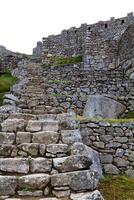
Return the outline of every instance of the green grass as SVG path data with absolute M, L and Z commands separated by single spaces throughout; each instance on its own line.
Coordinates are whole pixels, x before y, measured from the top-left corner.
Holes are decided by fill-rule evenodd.
M 12 76 L 10 72 L 7 72 L 3 73 L 0 77 L 0 105 L 2 105 L 3 99 L 3 97 L 5 93 L 6 92 L 10 91 L 10 87 L 16 82 L 16 78 Z
M 99 187 L 99 189 L 103 196 L 105 200 L 134 200 L 134 179 L 128 177 L 124 175 L 119 175 L 115 176 L 107 176 L 103 178 L 100 182 Z
M 72 64 L 77 64 L 82 62 L 82 56 L 69 57 L 65 57 L 61 56 L 62 57 L 58 56 L 53 56 L 48 58 L 48 62 L 49 64 L 46 66 L 61 66 Z M 43 67 L 47 67 L 45 66 L 47 65 L 42 65 Z
M 129 118 L 115 119 L 110 119 L 96 118 L 85 117 L 83 116 L 77 115 L 76 120 L 80 121 L 80 122 L 85 121 L 89 122 L 87 121 L 100 122 L 107 122 L 111 124 L 120 123 L 129 123 L 134 122 L 134 118 Z

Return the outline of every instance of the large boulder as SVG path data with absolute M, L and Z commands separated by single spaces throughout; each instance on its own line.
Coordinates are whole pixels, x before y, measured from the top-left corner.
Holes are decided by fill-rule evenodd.
M 98 152 L 87 146 L 82 143 L 78 142 L 74 143 L 71 147 L 71 155 L 78 155 L 76 156 L 80 155 L 84 157 L 87 157 L 90 161 L 91 159 L 92 165 L 91 163 L 90 169 L 91 169 L 96 172 L 97 172 L 100 178 L 102 175 L 102 168 L 100 162 L 100 157 Z
M 126 107 L 122 104 L 110 98 L 106 97 L 102 95 L 89 95 L 86 105 L 84 109 L 84 113 L 83 114 L 84 116 L 94 118 L 98 117 L 105 118 L 118 118 L 126 109 Z

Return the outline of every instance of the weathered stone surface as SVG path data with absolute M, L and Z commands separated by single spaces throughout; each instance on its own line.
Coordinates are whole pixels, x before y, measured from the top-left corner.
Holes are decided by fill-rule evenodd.
M 50 144 L 57 143 L 59 138 L 59 133 L 57 132 L 46 131 L 42 131 L 42 132 L 33 133 L 33 137 L 32 142 L 34 143 L 38 142 L 36 143 L 46 144 L 46 145 Z
M 102 170 L 100 162 L 100 158 L 98 152 L 89 147 L 88 147 L 85 145 L 79 142 L 77 142 L 73 144 L 71 148 L 71 155 L 80 155 L 87 156 L 92 162 L 92 166 L 91 164 L 90 169 L 92 169 L 92 170 L 97 172 L 99 175 L 100 177 L 102 174 Z
M 21 173 L 27 174 L 29 171 L 29 163 L 28 159 L 20 158 L 0 158 L 0 171 L 4 172 Z
M 0 145 L 0 156 L 10 156 L 12 151 L 14 147 L 15 146 L 8 144 L 10 145 L 6 144 L 2 144 L 4 145 Z
M 40 173 L 50 172 L 52 167 L 52 160 L 51 159 L 43 158 L 33 158 L 32 160 L 31 158 L 30 164 L 31 172 L 35 173 L 36 172 L 40 172 L 38 173 L 42 172 Z
M 130 163 L 128 161 L 122 158 L 117 157 L 117 158 L 114 159 L 114 163 L 115 163 L 117 167 L 128 167 L 126 166 Z
M 70 196 L 70 190 L 65 190 L 61 191 L 63 190 L 60 191 L 56 190 L 52 190 L 53 195 L 57 197 L 58 198 L 66 197 Z
M 84 171 L 80 171 L 64 173 L 53 175 L 51 177 L 51 182 L 52 186 L 69 186 L 72 190 L 76 191 L 89 190 L 93 190 L 97 187 L 98 183 L 98 177 L 95 172 L 88 170 L 82 170 Z
M 125 111 L 126 107 L 120 103 L 114 100 L 109 98 L 102 95 L 89 95 L 88 100 L 84 109 L 84 116 L 93 118 L 94 117 L 111 118 L 116 118 Z
M 98 148 L 103 149 L 104 147 L 104 142 L 93 142 L 93 145 Z
M 24 130 L 25 122 L 23 119 L 9 119 L 5 120 L 1 125 L 2 127 L 2 131 L 8 132 L 12 132 L 23 131 Z
M 0 195 L 14 195 L 15 193 L 15 192 L 17 185 L 17 181 L 15 176 L 0 176 Z
M 57 120 L 43 120 L 42 123 L 43 127 L 43 131 L 54 131 L 54 132 L 58 131 L 59 127 L 58 122 Z
M 28 124 L 26 128 L 26 131 L 34 132 L 41 131 L 42 127 L 41 128 L 42 123 L 40 121 L 34 120 L 29 120 Z
M 26 143 L 30 143 L 32 138 L 32 134 L 29 132 L 17 132 L 16 137 L 16 142 L 17 144 Z
M 101 154 L 100 159 L 101 159 L 101 163 L 104 164 L 111 164 L 113 160 L 113 156 L 109 154 Z
M 38 190 L 42 189 L 46 187 L 50 180 L 50 176 L 47 174 L 33 174 L 31 175 L 23 176 L 19 178 L 19 187 L 20 189 L 24 189 L 26 187 L 32 190 Z
M 80 132 L 77 128 L 76 130 L 67 130 L 61 131 L 61 138 L 63 142 L 63 143 L 68 144 L 73 144 L 75 142 L 82 142 L 82 140 Z
M 18 149 L 23 151 L 33 156 L 37 156 L 38 155 L 38 151 L 39 145 L 38 143 L 25 143 L 18 145 Z
M 119 174 L 119 170 L 118 169 L 115 165 L 111 164 L 105 164 L 104 166 L 104 170 L 106 174 L 114 174 L 112 175 L 116 174 L 114 175 Z
M 72 193 L 70 198 L 72 199 L 70 200 L 104 200 L 102 196 L 98 190 L 96 190 L 92 192 L 78 193 L 73 193 L 75 194 Z
M 0 132 L 0 144 L 13 144 L 15 139 L 15 134 L 13 133 Z
M 5 93 L 4 98 L 17 102 L 18 100 L 18 98 L 12 94 L 6 94 Z
M 66 157 L 61 158 L 57 158 L 53 159 L 53 161 L 55 169 L 56 169 L 61 172 L 67 172 L 76 171 L 82 169 L 89 169 L 92 163 L 91 159 L 89 157 L 82 155 L 83 156 L 79 155 L 74 156 L 76 155 L 72 156 L 71 156 L 64 158 Z
M 129 161 L 134 162 L 134 152 L 130 154 L 129 157 Z
M 68 146 L 67 144 L 51 144 L 46 146 L 48 147 L 46 148 L 47 152 L 54 154 L 61 153 L 67 153 L 69 151 Z
M 126 175 L 132 178 L 134 178 L 134 170 L 133 169 L 129 169 L 125 172 L 126 174 Z

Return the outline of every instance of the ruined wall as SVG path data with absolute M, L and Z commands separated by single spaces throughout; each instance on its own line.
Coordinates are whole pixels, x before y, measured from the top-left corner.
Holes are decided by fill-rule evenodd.
M 105 173 L 110 174 L 117 174 L 121 172 L 125 172 L 129 175 L 134 176 L 133 171 L 134 173 L 134 122 L 130 123 L 115 123 L 111 124 L 107 122 L 93 122 L 86 120 L 88 121 L 82 122 L 81 123 L 81 132 L 83 140 L 83 143 L 97 150 L 101 155 L 101 162 Z
M 134 17 L 132 13 L 130 13 L 126 17 L 118 19 L 111 18 L 111 20 L 109 21 L 104 21 L 106 22 L 101 21 L 98 23 L 94 25 L 92 25 L 87 29 L 86 38 L 84 42 L 85 44 L 84 59 L 84 63 L 85 67 L 89 68 L 98 69 L 98 70 L 106 68 L 113 68 L 117 67 L 118 63 L 118 45 L 123 33 L 125 32 L 130 25 L 134 23 Z M 124 36 L 121 40 L 125 40 Z M 129 40 L 131 40 L 130 37 Z
M 118 54 L 119 46 L 118 44 L 120 40 L 122 35 L 127 29 L 130 25 L 134 23 L 134 18 L 133 13 L 129 13 L 126 17 L 120 18 L 118 19 L 112 18 L 108 21 L 101 21 L 95 24 L 90 25 L 86 24 L 83 24 L 78 28 L 73 27 L 68 30 L 64 30 L 58 35 L 52 35 L 46 38 L 43 38 L 43 50 L 42 55 L 46 56 L 52 54 L 50 55 L 57 56 L 66 56 L 83 55 L 84 66 L 87 68 L 100 69 L 115 68 L 118 64 Z M 37 44 L 37 48 L 38 50 L 38 46 Z

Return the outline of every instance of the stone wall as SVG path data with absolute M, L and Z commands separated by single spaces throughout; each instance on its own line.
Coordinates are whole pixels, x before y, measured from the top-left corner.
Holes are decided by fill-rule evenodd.
M 45 59 L 47 55 L 58 56 L 73 56 L 82 55 L 83 57 L 84 66 L 87 68 L 100 69 L 109 68 L 113 68 L 117 67 L 118 63 L 119 51 L 118 53 L 119 47 L 119 41 L 120 41 L 123 34 L 128 28 L 128 27 L 134 23 L 134 18 L 133 13 L 129 13 L 126 17 L 118 18 L 120 19 L 111 18 L 110 20 L 106 21 L 101 21 L 97 23 L 91 25 L 85 24 L 83 24 L 78 28 L 73 27 L 67 30 L 63 30 L 60 35 L 51 35 L 47 37 L 43 38 L 43 39 L 42 43 L 37 43 L 37 47 L 33 49 L 33 53 L 36 55 L 43 55 Z M 42 44 L 43 42 L 43 46 L 42 48 Z M 131 41 L 131 36 L 130 39 Z
M 87 120 L 88 121 L 82 122 L 81 123 L 81 132 L 84 145 L 85 144 L 93 148 L 99 152 L 100 152 L 101 158 L 101 162 L 105 173 L 110 174 L 117 174 L 121 172 L 125 172 L 125 173 L 134 177 L 134 122 L 130 123 L 117 123 L 99 122 L 95 122 Z
M 44 67 L 44 76 L 46 83 L 46 92 L 49 99 L 49 104 L 54 107 L 59 107 L 63 109 L 66 108 L 70 108 L 77 107 L 77 113 L 82 113 L 89 94 L 90 95 L 97 94 L 102 94 L 109 97 L 119 101 L 125 105 L 129 111 L 134 111 L 134 103 L 133 99 L 134 95 L 134 89 L 133 87 L 134 83 L 134 79 L 130 79 L 130 73 L 126 73 L 128 72 L 120 65 L 117 69 L 111 70 L 87 70 L 81 65 L 70 65 L 66 66 Z

